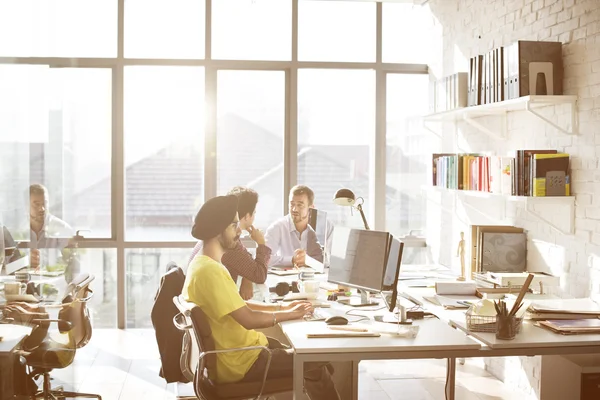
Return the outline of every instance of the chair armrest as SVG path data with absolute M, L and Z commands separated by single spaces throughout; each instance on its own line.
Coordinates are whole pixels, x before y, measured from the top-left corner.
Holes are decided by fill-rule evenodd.
M 88 288 L 87 291 L 88 289 L 89 294 L 85 297 L 80 299 L 76 299 L 76 301 L 81 302 L 86 302 L 90 301 L 94 294 L 92 290 Z
M 204 356 L 211 354 L 215 354 L 224 353 L 244 351 L 253 350 L 265 350 L 267 353 L 267 361 L 264 374 L 260 391 L 256 398 L 260 399 L 264 390 L 268 373 L 270 366 L 272 355 L 272 350 L 265 346 L 250 346 L 248 347 L 238 348 L 218 350 L 206 351 L 200 353 L 198 360 L 198 368 L 201 364 L 200 362 Z
M 31 321 L 32 323 L 37 324 L 41 326 L 48 326 L 51 322 L 55 322 L 64 324 L 69 328 L 65 331 L 71 330 L 73 327 L 72 323 L 68 321 L 61 319 L 35 319 Z
M 176 328 L 182 331 L 188 330 L 193 328 L 191 327 L 193 327 L 191 323 L 189 324 L 181 321 L 184 320 L 184 315 L 180 312 L 173 317 L 173 322 Z

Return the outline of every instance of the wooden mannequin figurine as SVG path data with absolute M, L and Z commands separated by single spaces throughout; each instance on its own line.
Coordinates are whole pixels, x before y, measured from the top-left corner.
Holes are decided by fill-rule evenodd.
M 466 280 L 465 275 L 465 247 L 464 232 L 460 232 L 460 240 L 458 244 L 456 256 L 460 258 L 461 271 L 461 275 L 456 279 L 459 281 L 464 281 Z

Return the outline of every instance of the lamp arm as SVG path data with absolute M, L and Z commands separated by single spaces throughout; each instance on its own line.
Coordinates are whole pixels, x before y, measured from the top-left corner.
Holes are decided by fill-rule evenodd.
M 362 219 L 363 221 L 364 226 L 366 230 L 370 230 L 369 226 L 366 219 L 365 215 L 362 208 L 362 205 L 359 203 L 356 207 L 359 211 Z

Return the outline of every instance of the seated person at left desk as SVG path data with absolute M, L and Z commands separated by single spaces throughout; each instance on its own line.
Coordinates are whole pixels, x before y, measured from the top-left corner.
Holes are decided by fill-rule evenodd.
M 269 266 L 296 266 L 300 267 L 305 265 L 306 254 L 320 262 L 323 262 L 323 251 L 321 245 L 318 241 L 315 231 L 309 225 L 309 212 L 314 203 L 314 192 L 308 186 L 302 185 L 296 185 L 290 190 L 289 199 L 289 214 L 277 220 L 269 226 L 265 235 L 266 245 L 271 248 L 272 252 Z
M 62 250 L 69 245 L 74 232 L 71 226 L 64 221 L 49 212 L 49 194 L 47 188 L 40 184 L 34 184 L 29 187 L 27 196 L 29 207 L 29 242 L 26 247 L 30 247 L 30 267 L 37 268 L 42 264 L 50 261 L 43 259 L 40 249 L 57 249 Z M 23 232 L 20 236 L 27 237 Z
M 267 379 L 275 379 L 293 375 L 293 354 L 282 343 L 255 330 L 274 326 L 279 322 L 300 319 L 312 310 L 310 303 L 299 301 L 281 306 L 245 302 L 240 296 L 230 274 L 221 261 L 226 250 L 235 247 L 241 231 L 238 225 L 237 198 L 231 195 L 215 197 L 207 201 L 197 213 L 192 231 L 193 236 L 204 243 L 201 254 L 194 258 L 188 269 L 182 293 L 184 299 L 198 305 L 206 315 L 211 328 L 216 350 L 221 350 L 257 346 L 268 346 L 273 352 Z M 216 383 L 231 383 L 241 381 L 262 381 L 268 355 L 258 350 L 239 352 L 217 353 Z M 328 369 L 328 364 L 318 363 L 306 363 L 305 368 L 305 387 L 312 400 L 334 400 L 339 398 Z

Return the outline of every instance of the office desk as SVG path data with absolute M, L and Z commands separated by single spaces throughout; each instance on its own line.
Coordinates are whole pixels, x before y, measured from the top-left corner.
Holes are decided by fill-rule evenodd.
M 415 359 L 448 358 L 446 394 L 448 399 L 454 400 L 455 359 L 468 351 L 475 352 L 482 346 L 442 321 L 435 319 L 429 319 L 414 322 L 421 327 L 415 339 L 402 338 L 384 334 L 375 338 L 307 338 L 305 334 L 323 328 L 324 322 L 289 321 L 281 324 L 282 329 L 294 349 L 294 399 L 303 399 L 303 363 L 308 362 L 353 361 L 355 379 L 358 373 L 358 362 L 362 360 L 393 359 Z M 352 393 L 353 400 L 358 399 L 358 387 L 357 380 L 353 379 L 354 383 Z M 361 322 L 361 325 L 373 325 L 373 329 L 377 331 L 378 322 Z
M 23 339 L 31 332 L 31 328 L 19 325 L 7 324 L 0 324 L 0 334 L 3 338 L 0 342 L 0 371 L 3 371 L 0 375 L 0 400 L 14 399 L 13 375 L 14 350 L 17 349 Z
M 600 335 L 593 334 L 560 335 L 534 325 L 529 321 L 524 321 L 521 332 L 512 340 L 502 340 L 496 338 L 495 333 L 479 332 L 473 332 L 467 331 L 465 320 L 451 320 L 450 324 L 486 345 L 480 353 L 494 353 L 509 352 L 516 353 L 508 355 L 550 355 L 600 353 Z

